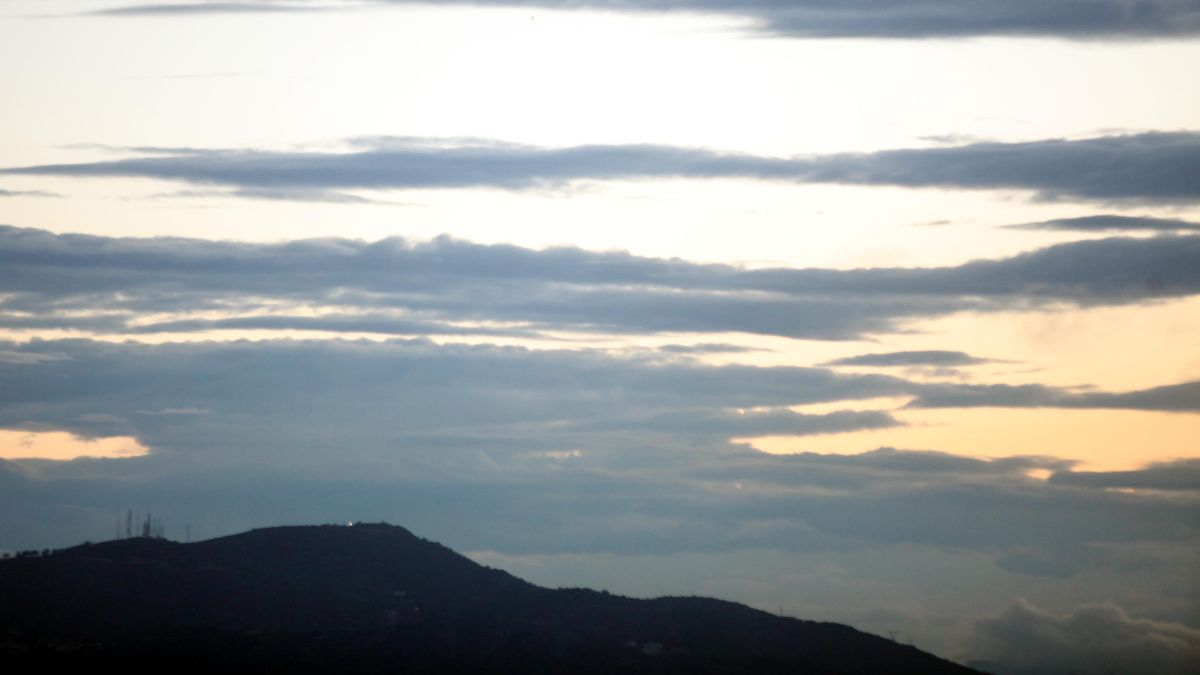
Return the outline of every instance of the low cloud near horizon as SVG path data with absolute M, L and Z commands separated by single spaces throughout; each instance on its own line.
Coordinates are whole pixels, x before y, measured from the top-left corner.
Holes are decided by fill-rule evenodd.
M 978 658 L 971 664 L 995 675 L 1051 675 L 1061 673 L 1107 673 L 1113 675 L 1189 675 L 1200 670 L 1200 631 L 1178 623 L 1133 618 L 1115 604 L 1084 605 L 1066 616 L 1056 616 L 1021 598 L 997 615 L 979 620 L 972 636 L 972 651 Z

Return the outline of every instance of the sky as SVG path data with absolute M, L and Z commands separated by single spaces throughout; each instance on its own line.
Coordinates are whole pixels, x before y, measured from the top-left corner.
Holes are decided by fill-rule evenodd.
M 146 2 L 131 0 L 0 0 L 0 362 L 0 550 L 57 547 L 117 537 L 126 510 L 155 513 L 173 538 L 206 538 L 274 524 L 388 520 L 541 585 L 595 587 L 636 596 L 707 594 L 806 619 L 842 622 L 1000 673 L 1195 672 L 1200 666 L 1200 128 L 1200 3 L 1193 0 L 925 0 L 586 0 Z

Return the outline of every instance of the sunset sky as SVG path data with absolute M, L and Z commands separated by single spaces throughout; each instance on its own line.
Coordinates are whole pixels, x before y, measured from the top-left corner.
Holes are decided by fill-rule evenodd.
M 133 2 L 114 0 L 0 0 L 0 476 L 0 552 L 110 539 L 127 509 L 162 517 L 171 538 L 206 538 L 271 524 L 388 520 L 539 584 L 591 586 L 629 595 L 707 594 L 802 618 L 847 623 L 965 663 L 988 661 L 1004 672 L 1198 672 L 1200 648 L 1200 2 L 1193 0 L 746 0 L 590 0 Z

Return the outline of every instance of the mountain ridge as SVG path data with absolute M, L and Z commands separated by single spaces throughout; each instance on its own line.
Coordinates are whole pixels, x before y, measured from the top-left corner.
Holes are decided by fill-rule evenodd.
M 46 556 L 0 560 L 0 653 L 33 665 L 106 663 L 142 672 L 161 667 L 245 670 L 267 666 L 308 673 L 351 668 L 359 672 L 648 672 L 972 673 L 976 671 L 847 626 L 780 617 L 728 601 L 698 597 L 630 598 L 588 589 L 547 589 L 485 566 L 397 525 L 363 524 L 271 527 L 189 544 L 143 537 L 77 546 Z

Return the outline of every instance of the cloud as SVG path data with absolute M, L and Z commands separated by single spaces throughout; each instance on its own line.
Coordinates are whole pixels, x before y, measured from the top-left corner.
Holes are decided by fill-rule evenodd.
M 1099 408 L 1115 408 L 1149 410 L 1161 410 L 1179 412 L 1193 412 L 1200 411 L 1200 381 L 1168 385 L 1133 391 L 1117 393 L 1098 392 L 1065 397 L 1061 401 L 1062 407 Z
M 150 148 L 152 155 L 96 162 L 0 168 L 0 174 L 84 177 L 137 177 L 232 188 L 249 196 L 327 200 L 348 190 L 487 188 L 518 190 L 560 187 L 574 182 L 668 178 L 704 179 L 737 178 L 771 181 L 961 189 L 1026 190 L 1043 199 L 1151 202 L 1194 202 L 1200 199 L 1200 188 L 1192 178 L 1200 171 L 1200 133 L 1180 131 L 1097 137 L 1079 140 L 1056 139 L 1016 143 L 980 143 L 949 147 L 779 158 L 658 145 L 597 145 L 551 148 L 466 139 L 359 138 L 347 152 L 302 152 L 173 148 Z
M 918 3 L 893 0 L 758 0 L 734 3 L 711 0 L 453 0 L 441 4 L 554 9 L 588 9 L 636 12 L 725 14 L 752 20 L 760 30 L 779 36 L 810 38 L 862 37 L 893 38 L 962 37 L 983 35 L 1046 36 L 1070 38 L 1134 38 L 1190 36 L 1200 32 L 1200 8 L 1191 0 L 1143 0 L 1134 4 L 1120 0 L 1083 0 L 1049 3 L 1032 0 L 1011 0 L 1001 3 L 978 0 L 930 0 Z M 150 4 L 103 11 L 115 15 L 184 15 L 197 13 L 269 11 L 321 6 L 310 3 L 226 2 L 189 2 L 171 5 Z M 422 4 L 419 0 L 376 0 L 375 5 L 405 5 Z
M 142 197 L 142 199 L 181 199 L 242 198 L 263 200 L 337 204 L 363 204 L 406 207 L 419 206 L 420 204 L 373 199 L 349 193 L 325 190 L 307 189 L 296 190 L 284 189 L 239 189 L 235 190 L 179 190 Z
M 764 351 L 761 349 L 726 343 L 700 343 L 687 345 L 681 344 L 670 344 L 657 347 L 659 351 L 675 354 L 712 354 L 745 353 Z
M 475 451 L 483 443 L 500 453 L 506 445 L 523 451 L 548 445 L 574 447 L 596 452 L 621 450 L 638 429 L 666 434 L 658 443 L 664 451 L 680 444 L 670 436 L 688 436 L 687 447 L 727 448 L 729 436 L 823 433 L 894 425 L 886 414 L 874 412 L 801 415 L 783 408 L 793 405 L 894 395 L 905 390 L 905 381 L 882 376 L 838 375 L 825 369 L 706 366 L 686 359 L 663 360 L 652 354 L 617 355 L 609 353 L 436 344 L 420 340 L 386 342 L 288 341 L 139 345 L 67 340 L 5 345 L 5 352 L 23 356 L 0 363 L 7 386 L 0 396 L 0 428 L 38 423 L 85 435 L 95 433 L 82 416 L 101 414 L 132 420 L 130 430 L 164 453 L 186 445 L 190 434 L 210 434 L 209 424 L 245 435 L 230 450 L 250 442 L 300 453 L 315 438 L 335 433 L 349 442 L 357 436 L 361 452 L 369 454 L 387 447 L 386 438 L 452 438 Z M 138 416 L 143 410 L 208 410 L 184 426 L 176 416 Z M 226 443 L 219 434 L 204 443 L 211 453 Z M 27 366 L 39 353 L 67 357 Z M 700 447 L 689 437 L 703 436 Z
M 62 197 L 62 195 L 56 193 L 44 191 L 16 191 L 4 189 L 0 189 L 0 198 L 11 197 Z
M 1154 464 L 1137 470 L 1123 471 L 1094 472 L 1060 471 L 1052 474 L 1049 480 L 1054 484 L 1093 488 L 1140 489 L 1183 491 L 1200 491 L 1200 460 L 1190 459 Z
M 1067 472 L 1072 464 L 1046 456 L 985 460 L 942 453 L 886 450 L 851 456 L 803 454 L 773 457 L 732 439 L 788 433 L 801 449 L 806 435 L 884 428 L 898 423 L 886 412 L 853 410 L 854 400 L 902 394 L 917 384 L 879 375 L 841 375 L 819 368 L 716 366 L 658 355 L 437 344 L 419 340 L 382 342 L 298 341 L 150 344 L 58 340 L 2 345 L 5 351 L 61 354 L 71 358 L 37 364 L 0 363 L 0 428 L 68 431 L 84 438 L 132 436 L 152 454 L 126 460 L 23 463 L 34 474 L 17 489 L 0 491 L 0 510 L 36 514 L 37 527 L 8 526 L 8 540 L 59 536 L 68 529 L 96 525 L 130 504 L 210 528 L 273 522 L 318 522 L 366 513 L 472 542 L 470 546 L 519 553 L 555 552 L 644 553 L 762 549 L 813 551 L 910 544 L 979 552 L 1013 573 L 1064 576 L 1115 564 L 1103 547 L 1116 541 L 1190 547 L 1200 532 L 1200 503 L 1157 491 L 1130 493 L 1031 479 L 1033 470 Z M 843 410 L 824 414 L 795 414 L 789 406 L 843 401 Z
M 362 314 L 309 316 L 251 316 L 222 319 L 192 319 L 161 321 L 126 327 L 111 327 L 136 334 L 183 333 L 219 330 L 286 330 L 319 331 L 342 333 L 361 333 L 404 336 L 431 335 L 469 335 L 534 338 L 546 337 L 534 330 L 483 326 L 457 326 L 435 321 L 423 321 L 384 315 L 366 313 Z
M 903 366 L 928 366 L 951 367 L 975 365 L 991 363 L 991 360 L 971 356 L 965 352 L 957 351 L 933 350 L 922 350 L 858 355 L 839 359 L 828 362 L 823 365 L 862 366 L 876 366 L 880 367 Z
M 186 407 L 184 408 L 167 408 L 159 410 L 154 410 L 138 411 L 139 414 L 152 415 L 183 415 L 187 416 L 194 415 L 208 415 L 211 411 L 204 408 Z
M 80 340 L 37 341 L 1 344 L 0 376 L 7 385 L 0 394 L 0 427 L 67 431 L 83 437 L 130 435 L 162 455 L 183 456 L 200 448 L 215 460 L 239 462 L 250 447 L 297 461 L 319 461 L 332 445 L 353 447 L 342 452 L 349 466 L 353 456 L 436 473 L 483 452 L 495 463 L 532 451 L 580 449 L 593 461 L 622 460 L 635 467 L 671 455 L 731 452 L 733 439 L 775 435 L 803 436 L 885 428 L 901 424 L 885 411 L 854 411 L 854 400 L 918 395 L 930 388 L 966 390 L 964 406 L 970 404 L 971 385 L 926 385 L 883 375 L 843 375 L 823 368 L 711 366 L 686 358 L 663 358 L 653 352 L 623 353 L 436 344 L 423 340 L 364 341 L 278 340 L 163 344 L 109 343 Z M 950 457 L 909 455 L 904 460 L 928 472 L 944 471 Z M 795 413 L 790 406 L 841 402 L 842 411 L 820 414 Z M 1069 466 L 1010 466 L 1002 462 L 987 465 L 1018 473 L 1039 467 L 1064 472 Z M 801 482 L 809 478 L 774 467 L 771 475 Z M 900 459 L 880 456 L 872 460 L 894 466 Z
M 528 337 L 557 330 L 624 334 L 740 332 L 814 339 L 847 339 L 902 330 L 906 321 L 958 312 L 1116 305 L 1187 296 L 1200 292 L 1200 237 L 1118 238 L 1062 244 L 1008 258 L 939 268 L 809 269 L 756 269 L 563 248 L 535 250 L 506 245 L 481 245 L 444 238 L 418 244 L 398 238 L 369 242 L 330 238 L 263 244 L 171 238 L 107 238 L 0 226 L 0 324 L 13 329 L 62 328 L 105 334 L 208 331 L 218 329 L 305 330 L 402 335 L 467 334 Z M 935 405 L 937 391 L 930 390 L 922 404 Z M 971 394 L 980 401 L 989 397 L 982 389 Z
M 1200 232 L 1200 223 L 1175 219 L 1158 218 L 1145 216 L 1126 216 L 1107 214 L 1095 215 L 1005 226 L 1010 229 L 1067 231 L 1082 232 L 1142 231 L 1165 232 Z
M 61 360 L 70 358 L 63 355 L 50 353 L 36 353 L 17 351 L 0 351 L 0 363 L 9 364 L 14 364 L 33 365 Z
M 260 2 L 213 2 L 132 5 L 84 12 L 88 15 L 107 16 L 143 16 L 148 17 L 191 16 L 202 15 L 270 13 L 321 10 L 329 7 L 310 3 Z
M 1177 412 L 1200 412 L 1200 380 L 1125 392 L 1102 392 L 1074 393 L 1041 385 L 929 385 L 908 406 L 915 408 L 963 407 L 1036 407 L 1147 410 Z
M 729 410 L 731 409 L 680 412 L 672 411 L 611 418 L 600 422 L 585 423 L 584 429 L 614 429 L 668 433 L 678 436 L 708 436 L 741 437 L 779 435 L 804 436 L 896 427 L 901 425 L 890 414 L 879 411 L 840 411 L 824 414 L 802 414 L 782 408 L 760 411 Z
M 976 622 L 971 642 L 972 653 L 977 657 L 968 665 L 1001 675 L 1048 675 L 1055 673 L 1134 675 L 1153 673 L 1164 675 L 1183 675 L 1197 672 L 1200 667 L 1200 631 L 1182 624 L 1132 618 L 1116 605 L 1108 604 L 1080 606 L 1067 616 L 1058 616 L 1045 611 L 1022 599 L 1014 602 L 999 615 Z

